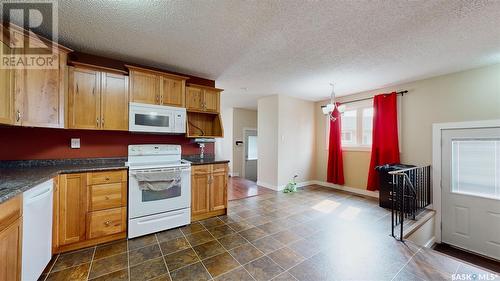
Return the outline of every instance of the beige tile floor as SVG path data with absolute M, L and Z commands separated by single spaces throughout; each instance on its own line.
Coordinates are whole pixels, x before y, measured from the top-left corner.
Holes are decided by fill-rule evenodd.
M 457 273 L 474 274 L 489 274 L 484 270 L 470 265 L 428 249 L 422 248 L 408 242 L 404 244 L 390 237 L 390 212 L 379 207 L 375 201 L 315 186 L 311 186 L 294 194 L 271 193 L 234 201 L 230 201 L 228 215 L 193 223 L 187 226 L 142 237 L 89 248 L 56 256 L 40 280 L 254 280 L 310 280 L 314 281 L 329 280 L 452 280 L 452 275 Z

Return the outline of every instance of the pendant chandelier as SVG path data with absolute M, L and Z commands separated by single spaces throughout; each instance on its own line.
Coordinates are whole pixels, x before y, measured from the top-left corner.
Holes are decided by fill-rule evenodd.
M 331 97 L 330 101 L 327 105 L 321 106 L 323 114 L 328 116 L 330 120 L 335 121 L 336 121 L 337 117 L 334 117 L 333 114 L 336 108 L 340 113 L 340 107 L 338 107 L 335 101 L 335 94 L 334 87 L 334 83 L 330 83 L 331 87 L 332 85 Z

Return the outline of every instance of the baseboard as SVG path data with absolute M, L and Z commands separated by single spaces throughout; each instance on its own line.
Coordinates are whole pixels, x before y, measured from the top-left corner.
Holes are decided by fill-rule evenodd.
M 430 240 L 425 243 L 425 245 L 422 245 L 426 248 L 433 248 L 431 247 L 435 244 L 436 238 L 434 235 Z
M 377 191 L 371 191 L 363 189 L 355 188 L 347 186 L 339 185 L 326 182 L 322 181 L 318 181 L 316 180 L 314 181 L 310 181 L 310 184 L 315 184 L 339 190 L 345 191 L 371 197 L 378 198 L 379 198 L 379 192 Z
M 233 172 L 229 174 L 231 175 L 229 176 L 234 177 L 239 177 L 239 173 Z
M 278 187 L 271 184 L 260 181 L 257 181 L 257 185 L 262 187 L 270 189 L 276 191 L 278 191 Z

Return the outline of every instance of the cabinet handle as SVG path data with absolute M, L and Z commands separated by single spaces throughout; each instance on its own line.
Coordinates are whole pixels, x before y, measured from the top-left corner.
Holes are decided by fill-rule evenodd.
M 111 179 L 108 177 L 106 177 L 105 180 L 108 181 Z
M 16 122 L 19 122 L 21 118 L 21 115 L 20 110 L 17 110 L 16 113 Z
M 101 121 L 101 126 L 104 127 L 104 118 L 102 118 Z
M 99 118 L 96 118 L 96 126 L 99 127 Z
M 156 101 L 159 105 L 160 100 L 158 94 L 156 97 Z
M 105 196 L 105 200 L 109 200 L 110 199 L 109 196 Z
M 111 221 L 106 221 L 104 224 L 107 226 L 109 226 L 111 223 Z

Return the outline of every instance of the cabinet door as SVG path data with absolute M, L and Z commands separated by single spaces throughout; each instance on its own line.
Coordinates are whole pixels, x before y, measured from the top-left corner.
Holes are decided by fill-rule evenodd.
M 0 280 L 20 280 L 21 270 L 21 233 L 22 219 L 20 218 L 0 232 Z
M 13 84 L 13 71 L 10 69 L 5 69 L 3 67 L 0 71 L 0 123 L 5 124 L 14 124 L 14 107 Z M 10 49 L 7 44 L 0 42 L 0 51 L 3 54 L 10 53 Z
M 202 89 L 194 87 L 186 87 L 186 107 L 187 109 L 198 110 L 203 110 L 203 93 Z
M 101 74 L 102 78 L 101 105 L 101 110 L 102 114 L 101 119 L 101 128 L 107 130 L 121 130 L 128 131 L 128 76 L 103 72 Z
M 191 194 L 192 198 L 191 205 L 191 212 L 193 216 L 203 214 L 209 212 L 209 174 L 193 174 L 191 181 Z
M 160 104 L 160 77 L 154 74 L 137 71 L 130 71 L 130 98 L 132 102 L 151 104 Z
M 62 112 L 64 95 L 60 88 L 60 71 L 58 67 L 57 69 L 29 69 L 15 70 L 15 94 L 16 110 L 21 116 L 21 126 L 46 127 L 63 127 L 63 116 Z M 54 61 L 57 61 L 57 55 L 54 55 Z
M 85 240 L 86 228 L 87 200 L 86 174 L 67 174 L 65 175 L 61 175 L 59 181 L 59 245 L 65 245 Z
M 205 111 L 215 112 L 219 112 L 219 98 L 220 92 L 213 90 L 205 89 L 204 92 L 204 98 L 203 102 Z
M 162 104 L 166 105 L 173 106 L 183 107 L 185 102 L 185 96 L 184 92 L 185 86 L 185 82 L 182 80 L 171 79 L 166 77 L 161 77 L 161 96 Z
M 100 127 L 100 72 L 94 70 L 79 68 L 70 68 L 69 79 L 68 108 L 68 122 L 67 127 L 77 129 L 96 129 Z
M 225 171 L 223 172 L 216 172 L 211 175 L 210 184 L 210 211 L 213 211 L 225 209 L 227 204 L 227 199 L 226 201 L 227 196 L 226 192 L 227 188 L 227 175 Z

